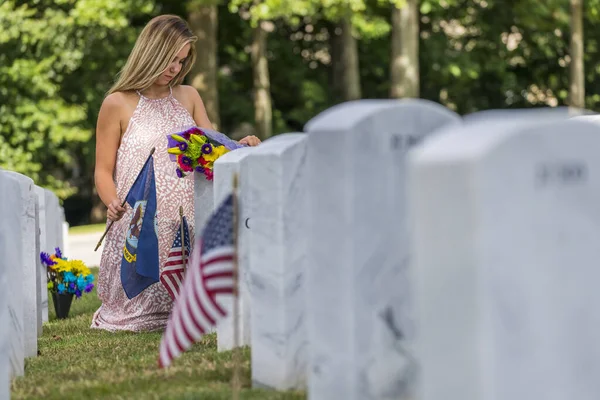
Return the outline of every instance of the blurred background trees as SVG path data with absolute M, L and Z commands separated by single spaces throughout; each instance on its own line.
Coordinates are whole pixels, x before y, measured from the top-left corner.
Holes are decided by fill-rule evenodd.
M 103 220 L 104 208 L 95 194 L 93 180 L 95 122 L 100 104 L 129 53 L 140 30 L 149 19 L 162 13 L 174 13 L 186 18 L 198 36 L 198 61 L 186 80 L 198 90 L 216 127 L 236 139 L 252 133 L 264 138 L 284 132 L 299 131 L 310 118 L 337 103 L 362 98 L 395 98 L 418 97 L 438 102 L 464 115 L 483 109 L 572 105 L 597 110 L 600 102 L 597 76 L 600 72 L 597 50 L 600 33 L 600 0 L 492 0 L 29 0 L 3 0 L 0 4 L 0 167 L 24 173 L 41 185 L 54 190 L 64 202 L 68 220 L 73 226 Z

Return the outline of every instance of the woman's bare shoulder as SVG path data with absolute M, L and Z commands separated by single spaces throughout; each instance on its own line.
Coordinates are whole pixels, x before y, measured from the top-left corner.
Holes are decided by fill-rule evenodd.
M 192 86 L 188 85 L 179 85 L 174 88 L 174 91 L 181 95 L 181 96 L 191 100 L 198 98 L 200 98 L 200 96 L 197 90 L 197 89 Z
M 188 107 L 193 108 L 195 105 L 203 103 L 197 89 L 192 86 L 186 85 L 179 85 L 173 88 L 173 93 L 177 100 Z
M 126 126 L 128 126 L 129 120 L 135 109 L 139 100 L 139 96 L 133 92 L 115 92 L 106 96 L 99 111 L 98 120 L 98 124 L 105 123 L 108 121 L 112 121 L 117 123 L 122 133 Z
M 110 110 L 118 110 L 124 108 L 130 108 L 131 106 L 135 107 L 139 99 L 139 96 L 133 92 L 115 92 L 106 96 L 101 106 Z

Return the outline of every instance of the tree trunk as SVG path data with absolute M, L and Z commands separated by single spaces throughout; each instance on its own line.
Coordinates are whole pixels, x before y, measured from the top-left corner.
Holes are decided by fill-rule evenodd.
M 419 75 L 419 0 L 409 0 L 400 8 L 392 7 L 392 29 L 391 52 L 390 79 L 391 83 L 390 90 L 390 97 L 395 98 L 418 98 L 420 94 Z
M 337 99 L 335 100 L 344 101 L 356 100 L 361 98 L 361 91 L 358 55 L 357 40 L 352 34 L 352 25 L 350 17 L 344 17 L 334 26 L 330 41 L 332 61 L 332 87 Z
M 272 107 L 270 89 L 270 81 L 267 54 L 267 32 L 264 25 L 266 23 L 262 20 L 253 31 L 253 39 L 251 49 L 251 54 L 253 75 L 255 122 L 258 135 L 262 140 L 269 138 L 272 134 Z
M 203 100 L 209 118 L 215 128 L 219 129 L 220 124 L 219 109 L 218 82 L 218 59 L 217 44 L 218 10 L 217 5 L 203 4 L 199 2 L 191 2 L 188 7 L 188 21 L 191 28 L 198 38 L 196 43 L 197 55 L 196 61 L 194 66 L 190 72 L 188 78 L 192 86 L 197 89 Z
M 583 24 L 582 0 L 570 0 L 571 14 L 571 28 L 570 51 L 571 55 L 570 70 L 570 94 L 570 107 L 585 108 L 585 88 L 584 63 Z
M 343 102 L 343 63 L 341 58 L 342 52 L 341 29 L 338 24 L 332 24 L 329 28 L 330 35 L 329 40 L 330 54 L 331 60 L 330 77 L 329 75 L 332 101 L 335 104 Z

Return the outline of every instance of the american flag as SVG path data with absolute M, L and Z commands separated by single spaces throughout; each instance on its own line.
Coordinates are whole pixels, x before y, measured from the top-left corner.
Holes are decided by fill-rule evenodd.
M 235 258 L 233 215 L 234 211 L 233 194 L 230 194 L 210 218 L 200 237 L 196 242 L 181 292 L 175 303 L 160 345 L 159 364 L 161 368 L 169 366 L 173 359 L 177 357 L 205 334 L 209 332 L 226 314 L 222 304 L 217 299 L 217 294 L 234 294 L 234 256 Z
M 160 276 L 160 280 L 174 301 L 178 295 L 184 277 L 185 267 L 183 260 L 183 254 L 181 232 L 181 223 L 177 230 L 175 239 L 168 255 L 167 261 Z M 190 243 L 189 230 L 186 218 L 183 216 L 184 242 L 186 264 L 189 264 L 190 248 Z

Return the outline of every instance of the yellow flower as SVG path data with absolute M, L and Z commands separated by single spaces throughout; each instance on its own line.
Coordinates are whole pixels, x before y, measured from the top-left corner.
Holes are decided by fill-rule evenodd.
M 71 270 L 69 262 L 61 259 L 55 259 L 56 264 L 53 266 L 52 267 L 55 271 L 60 272 L 66 272 Z
M 212 169 L 212 162 L 216 161 L 219 157 L 228 152 L 229 150 L 227 149 L 223 146 L 213 146 L 213 150 L 210 154 L 206 154 L 203 156 L 205 160 L 211 163 L 210 169 L 211 167 Z
M 87 276 L 88 275 L 92 273 L 82 260 L 71 260 L 70 263 L 71 270 L 75 276 L 76 275 L 83 274 Z

